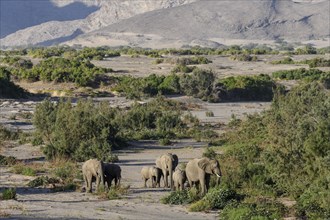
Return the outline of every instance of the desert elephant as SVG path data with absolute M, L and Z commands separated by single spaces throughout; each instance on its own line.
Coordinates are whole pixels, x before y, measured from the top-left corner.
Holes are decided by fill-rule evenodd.
M 173 178 L 174 186 L 176 190 L 183 190 L 184 188 L 184 184 L 186 181 L 186 175 L 185 170 L 183 170 L 177 167 L 175 170 L 175 172 L 173 174 Z
M 141 173 L 142 178 L 144 181 L 144 187 L 147 187 L 147 184 L 146 184 L 149 179 L 151 179 L 152 185 L 151 183 L 151 187 L 155 187 L 156 186 L 160 187 L 160 180 L 162 176 L 162 170 L 156 167 L 146 167 L 146 166 L 142 168 Z
M 121 175 L 121 169 L 119 165 L 110 163 L 106 163 L 105 165 L 104 163 L 104 186 L 106 181 L 107 183 L 108 188 L 112 187 L 111 186 L 112 181 L 114 180 L 115 184 L 115 186 L 119 186 L 120 185 Z
M 220 178 L 222 174 L 221 173 L 220 166 L 218 161 L 214 159 L 211 159 L 204 157 L 203 158 L 190 160 L 187 164 L 186 167 L 186 174 L 190 187 L 194 183 L 195 183 L 199 182 L 200 188 L 201 186 L 201 192 L 203 196 L 208 190 L 210 181 L 210 176 L 211 174 L 215 174 L 218 178 Z
M 160 168 L 162 171 L 164 179 L 164 187 L 169 187 L 168 180 L 168 174 L 170 177 L 170 186 L 172 190 L 173 188 L 173 171 L 176 167 L 178 164 L 178 159 L 177 155 L 169 153 L 168 153 L 161 156 L 156 159 L 156 167 Z
M 101 182 L 104 187 L 104 166 L 103 162 L 96 159 L 91 159 L 84 162 L 84 164 L 82 166 L 83 177 L 86 185 L 87 192 L 92 192 L 92 181 L 93 177 L 96 178 L 96 190 L 98 190 Z

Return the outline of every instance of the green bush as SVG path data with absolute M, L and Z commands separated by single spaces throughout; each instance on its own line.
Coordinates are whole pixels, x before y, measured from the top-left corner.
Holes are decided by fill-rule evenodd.
M 59 157 L 71 158 L 75 160 L 82 161 L 92 158 L 96 158 L 104 160 L 108 158 L 111 153 L 112 146 L 117 145 L 118 141 L 116 135 L 118 131 L 112 121 L 114 115 L 117 110 L 109 108 L 105 102 L 95 106 L 90 100 L 86 101 L 79 101 L 76 107 L 73 106 L 70 101 L 67 102 L 61 101 L 57 104 L 53 103 L 47 100 L 39 104 L 38 104 L 35 111 L 33 123 L 36 129 L 36 135 L 42 137 L 45 144 L 44 153 L 48 159 Z
M 313 59 L 301 61 L 300 63 L 304 64 L 308 64 L 310 68 L 321 67 L 330 67 L 330 59 L 318 58 L 313 58 Z
M 27 185 L 30 187 L 49 186 L 47 185 L 51 184 L 58 184 L 60 183 L 60 179 L 55 178 L 51 178 L 47 176 L 40 176 L 30 181 Z
M 90 158 L 97 158 L 106 161 L 111 161 L 119 159 L 111 153 L 111 149 L 125 146 L 125 140 L 144 139 L 168 139 L 177 137 L 188 133 L 187 124 L 183 121 L 181 107 L 178 102 L 166 100 L 159 96 L 157 99 L 144 104 L 135 103 L 127 110 L 109 107 L 108 103 L 93 104 L 91 100 L 86 101 L 80 100 L 76 106 L 72 105 L 70 101 L 61 101 L 57 104 L 47 100 L 36 106 L 33 123 L 36 129 L 35 137 L 42 137 L 43 141 L 46 145 L 44 148 L 44 152 L 48 159 L 60 157 L 69 158 L 78 161 L 83 161 Z
M 25 175 L 28 176 L 36 176 L 36 170 L 30 167 L 26 166 L 23 164 L 19 164 L 14 166 L 13 167 L 12 169 L 14 173 L 19 174 Z
M 28 94 L 25 90 L 20 87 L 16 85 L 10 80 L 11 76 L 12 73 L 7 69 L 4 67 L 0 67 L 0 98 L 25 98 L 29 95 Z
M 277 203 L 279 202 L 269 201 L 259 201 L 255 203 L 243 203 L 241 204 L 234 202 L 226 206 L 222 212 L 221 211 L 220 218 L 222 220 L 228 220 L 237 219 L 248 220 L 252 219 L 259 220 L 265 220 L 282 219 L 286 213 L 287 211 L 283 204 Z
M 290 80 L 298 80 L 303 79 L 309 81 L 311 81 L 320 80 L 320 79 L 330 75 L 330 73 L 328 72 L 324 72 L 318 69 L 311 69 L 299 68 L 301 69 L 289 70 L 277 71 L 272 73 L 272 75 L 274 78 Z
M 330 175 L 328 167 L 330 155 L 330 128 L 329 124 L 330 100 L 329 93 L 319 84 L 315 82 L 297 87 L 285 94 L 277 92 L 269 110 L 260 115 L 249 116 L 247 120 L 240 123 L 236 129 L 225 134 L 222 138 L 226 141 L 225 146 L 226 150 L 225 154 L 219 156 L 223 173 L 222 184 L 241 191 L 249 195 L 258 196 L 268 196 L 275 197 L 284 195 L 295 199 L 298 203 L 297 209 L 302 217 L 327 218 L 330 210 L 328 205 L 330 196 L 328 192 L 329 180 L 326 176 Z M 268 204 L 264 210 L 269 209 Z M 257 206 L 261 203 L 256 202 Z
M 0 155 L 0 165 L 13 165 L 17 163 L 17 161 L 15 157 L 11 156 L 6 156 Z
M 206 157 L 212 159 L 216 159 L 217 154 L 215 153 L 217 152 L 213 151 L 215 150 L 209 147 L 206 147 L 202 155 L 202 157 Z
M 214 113 L 211 111 L 206 111 L 205 113 L 206 117 L 214 117 Z
M 91 85 L 97 81 L 99 75 L 105 73 L 107 69 L 96 67 L 88 61 L 82 61 L 78 59 L 68 59 L 62 58 L 54 57 L 43 60 L 38 64 L 31 69 L 23 69 L 13 70 L 12 74 L 14 75 L 19 79 L 23 79 L 31 81 L 38 81 L 38 80 L 50 82 L 71 82 L 75 83 L 79 86 L 84 86 Z
M 0 200 L 7 200 L 16 199 L 16 189 L 14 188 L 9 188 L 4 190 L 3 190 L 2 194 L 0 198 Z
M 294 64 L 295 63 L 291 57 L 285 57 L 284 59 L 275 61 L 272 61 L 271 64 Z
M 257 56 L 253 56 L 246 54 L 240 54 L 238 55 L 234 55 L 230 56 L 230 59 L 238 61 L 256 61 L 258 60 Z
M 188 204 L 192 202 L 196 201 L 201 198 L 199 197 L 196 189 L 194 188 L 192 188 L 189 190 L 186 189 L 181 191 L 176 191 L 172 192 L 168 195 L 165 196 L 161 198 L 161 202 L 165 204 L 173 204 L 177 205 L 182 204 Z
M 191 67 L 186 65 L 180 64 L 176 65 L 171 71 L 171 73 L 189 73 L 193 71 L 193 70 L 197 68 L 194 66 Z
M 200 200 L 190 205 L 189 210 L 192 211 L 203 211 L 215 209 L 222 209 L 233 202 L 238 200 L 239 198 L 235 191 L 230 189 L 220 188 L 211 188 L 205 196 Z
M 246 101 L 250 100 L 261 101 L 268 101 L 272 100 L 273 96 L 273 89 L 276 88 L 276 83 L 267 75 L 261 74 L 257 76 L 245 76 L 229 77 L 222 79 L 215 85 L 216 89 L 215 93 L 217 94 L 216 100 L 220 101 Z

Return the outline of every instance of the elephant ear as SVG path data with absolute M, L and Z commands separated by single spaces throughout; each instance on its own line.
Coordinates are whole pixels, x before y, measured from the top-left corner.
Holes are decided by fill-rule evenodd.
M 198 167 L 205 171 L 206 173 L 211 174 L 212 174 L 211 166 L 210 161 L 208 158 L 203 158 L 199 160 L 198 163 Z
M 178 156 L 175 154 L 172 155 L 173 159 L 173 169 L 175 169 L 177 167 L 178 163 Z

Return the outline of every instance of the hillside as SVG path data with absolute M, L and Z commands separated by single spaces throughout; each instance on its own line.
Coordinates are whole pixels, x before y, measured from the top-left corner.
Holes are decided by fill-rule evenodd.
M 129 18 L 138 14 L 157 9 L 173 7 L 195 1 L 196 0 L 149 0 L 141 1 L 119 0 L 63 0 L 52 0 L 34 1 L 17 0 L 13 1 L 0 1 L 0 17 L 0 46 L 5 47 L 7 46 L 42 45 L 46 46 L 63 42 L 70 40 L 81 34 L 89 32 L 107 26 L 123 19 Z
M 100 46 L 105 45 L 114 46 L 123 45 L 149 47 L 180 47 L 184 45 L 197 45 L 211 47 L 217 47 L 227 39 L 259 40 L 272 41 L 279 38 L 296 42 L 315 39 L 320 40 L 329 37 L 330 2 L 326 0 L 306 0 L 284 1 L 278 0 L 244 1 L 172 0 L 146 0 L 142 1 L 118 0 L 55 0 L 29 1 L 17 0 L 15 1 L 1 1 L 0 38 L 0 47 L 10 47 L 32 45 L 48 46 L 62 43 L 70 45 L 79 44 L 85 46 Z
M 200 1 L 178 7 L 144 13 L 82 36 L 69 43 L 71 44 L 76 43 L 84 45 L 89 45 L 96 44 L 100 45 L 105 44 L 112 45 L 118 43 L 135 46 L 154 47 L 158 45 L 171 45 L 198 44 L 203 46 L 216 45 L 224 39 L 241 39 L 274 40 L 280 38 L 297 42 L 307 40 L 324 38 L 329 37 L 329 1 L 307 2 L 280 1 L 274 0 L 267 0 L 265 1 L 241 1 L 233 3 L 235 1 Z

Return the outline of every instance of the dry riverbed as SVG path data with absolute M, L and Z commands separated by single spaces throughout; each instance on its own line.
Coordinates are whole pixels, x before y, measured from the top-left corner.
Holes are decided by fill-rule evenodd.
M 129 187 L 128 194 L 117 200 L 106 200 L 98 198 L 98 196 L 80 192 L 52 192 L 48 189 L 38 188 L 29 188 L 26 184 L 35 177 L 30 177 L 12 173 L 9 167 L 0 166 L 0 187 L 17 187 L 17 200 L 0 201 L 0 218 L 11 219 L 124 219 L 218 219 L 218 212 L 202 213 L 194 213 L 188 212 L 185 206 L 164 205 L 160 203 L 160 198 L 169 193 L 169 189 L 157 188 L 153 189 L 149 188 L 145 189 L 139 173 L 142 167 L 146 165 L 153 165 L 157 156 L 169 152 L 177 154 L 180 162 L 186 162 L 190 159 L 200 157 L 206 144 L 202 142 L 196 142 L 192 140 L 179 140 L 168 146 L 161 146 L 155 141 L 141 141 L 133 144 L 129 148 L 116 152 L 120 160 L 119 164 L 122 168 L 122 184 Z M 171 97 L 177 100 L 188 103 L 194 103 L 200 107 L 191 112 L 203 122 L 227 123 L 233 114 L 240 118 L 247 114 L 259 112 L 268 107 L 269 103 L 252 102 L 248 103 L 217 103 L 213 104 L 186 97 Z M 22 113 L 32 114 L 36 105 L 41 101 L 7 100 L 0 100 L 0 123 L 8 128 L 29 131 L 34 130 L 30 119 Z M 45 163 L 40 148 L 27 144 L 14 144 L 10 146 L 2 147 L 1 154 L 7 156 L 14 156 L 22 160 L 26 160 L 30 162 Z M 109 98 L 98 99 L 94 101 L 106 101 L 113 106 L 122 106 L 129 105 L 131 101 L 120 98 L 113 97 Z M 205 111 L 214 111 L 214 117 L 206 117 Z

